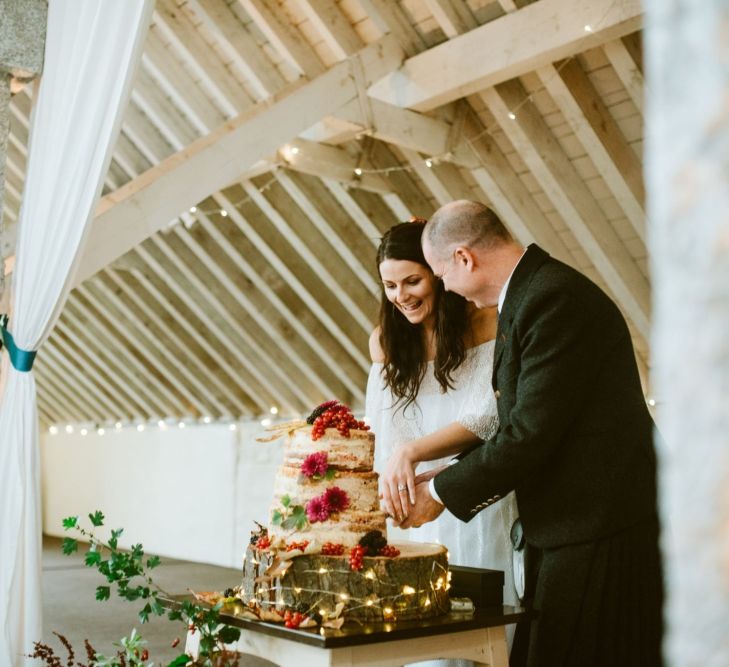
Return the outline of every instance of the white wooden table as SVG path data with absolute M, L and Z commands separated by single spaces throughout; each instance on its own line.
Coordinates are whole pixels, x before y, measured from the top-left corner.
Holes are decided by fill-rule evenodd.
M 341 630 L 288 629 L 278 624 L 250 621 L 227 615 L 222 620 L 241 629 L 241 638 L 231 649 L 268 660 L 282 667 L 395 667 L 424 660 L 443 658 L 472 660 L 479 667 L 508 667 L 508 655 L 505 626 L 527 617 L 527 612 L 520 608 L 505 607 L 495 610 L 479 610 L 474 613 L 452 613 L 442 617 L 417 622 L 377 623 L 347 626 Z M 190 655 L 197 655 L 198 634 L 188 634 L 186 650 Z

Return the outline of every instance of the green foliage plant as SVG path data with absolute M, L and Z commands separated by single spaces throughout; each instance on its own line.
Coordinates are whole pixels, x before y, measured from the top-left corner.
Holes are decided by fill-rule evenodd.
M 104 526 L 105 517 L 100 510 L 88 515 L 92 527 L 88 529 L 80 525 L 78 515 L 63 519 L 63 530 L 76 532 L 77 537 L 66 537 L 62 543 L 62 552 L 68 556 L 78 551 L 80 539 L 88 543 L 84 559 L 86 566 L 96 568 L 107 583 L 96 588 L 96 600 L 103 601 L 110 599 L 113 588 L 119 597 L 142 605 L 137 614 L 141 624 L 148 623 L 150 616 L 166 616 L 169 620 L 183 623 L 186 631 L 199 632 L 199 653 L 196 660 L 184 653 L 169 663 L 166 667 L 234 667 L 239 664 L 237 654 L 226 650 L 225 645 L 237 641 L 240 636 L 240 630 L 222 623 L 220 617 L 223 602 L 210 606 L 203 606 L 191 601 L 183 601 L 174 609 L 166 608 L 161 599 L 173 597 L 154 582 L 150 572 L 162 563 L 157 556 L 146 557 L 142 544 L 133 545 L 129 551 L 121 550 L 117 543 L 124 529 L 112 529 L 110 538 L 105 542 L 96 536 L 94 529 Z M 128 665 L 152 667 L 153 663 L 140 661 L 140 655 L 146 654 L 146 650 L 140 650 L 144 642 L 134 629 L 130 636 L 122 639 L 116 656 L 110 658 L 97 654 L 91 667 L 124 667 Z

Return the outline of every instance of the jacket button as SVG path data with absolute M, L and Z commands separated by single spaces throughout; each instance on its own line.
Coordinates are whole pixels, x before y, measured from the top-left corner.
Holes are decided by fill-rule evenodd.
M 500 398 L 501 394 L 500 390 L 496 389 L 494 393 L 495 398 L 498 399 Z
M 501 499 L 502 498 L 498 495 L 494 495 L 493 500 L 496 501 Z

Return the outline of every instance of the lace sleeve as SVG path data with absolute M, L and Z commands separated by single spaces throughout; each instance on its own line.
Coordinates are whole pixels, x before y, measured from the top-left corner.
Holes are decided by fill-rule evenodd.
M 466 361 L 462 368 L 461 385 L 466 387 L 466 397 L 460 407 L 459 413 L 456 421 L 483 440 L 491 438 L 496 432 L 498 428 L 498 419 L 496 403 L 491 382 L 493 366 L 493 357 L 494 343 L 487 343 L 476 348 Z

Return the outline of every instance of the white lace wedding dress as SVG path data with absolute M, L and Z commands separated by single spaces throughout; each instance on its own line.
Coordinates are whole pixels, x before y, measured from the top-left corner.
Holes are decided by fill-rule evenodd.
M 498 426 L 496 403 L 491 384 L 494 347 L 494 340 L 467 350 L 466 360 L 453 374 L 453 389 L 443 393 L 433 373 L 433 362 L 429 363 L 416 401 L 404 410 L 393 408 L 393 397 L 382 381 L 382 363 L 374 363 L 370 371 L 366 395 L 366 417 L 376 438 L 375 457 L 375 471 L 382 473 L 392 452 L 401 444 L 433 432 L 456 421 L 484 440 L 493 436 Z M 518 514 L 514 493 L 510 493 L 504 499 L 480 512 L 467 524 L 445 510 L 436 521 L 408 531 L 406 539 L 421 542 L 436 542 L 444 544 L 449 549 L 449 559 L 452 564 L 501 570 L 505 571 L 504 604 L 516 604 L 517 597 L 513 585 L 509 531 Z M 450 461 L 450 457 L 419 464 L 416 473 L 438 467 Z M 456 666 L 472 664 L 462 661 L 432 661 L 421 665 Z M 511 626 L 506 630 L 510 645 L 514 630 Z

